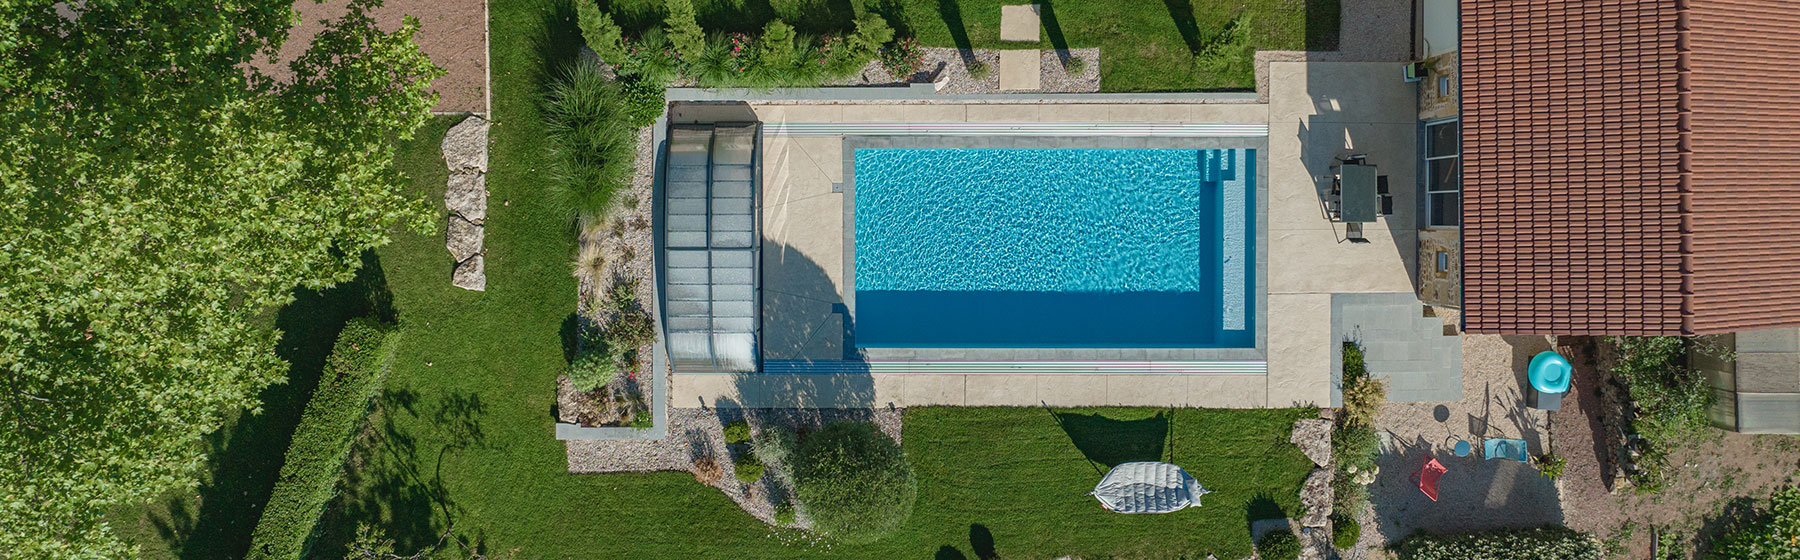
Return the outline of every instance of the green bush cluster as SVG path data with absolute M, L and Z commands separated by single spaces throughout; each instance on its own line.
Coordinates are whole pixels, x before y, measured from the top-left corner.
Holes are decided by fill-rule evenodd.
M 1332 437 L 1333 455 L 1337 471 L 1333 479 L 1333 494 L 1334 508 L 1346 512 L 1354 511 L 1366 502 L 1368 494 L 1367 485 L 1373 478 L 1376 467 L 1375 461 L 1379 453 L 1379 437 L 1374 428 L 1375 420 L 1386 400 L 1386 381 L 1373 378 L 1368 371 L 1362 349 L 1354 342 L 1343 342 L 1342 391 L 1343 406 L 1334 425 Z
M 1604 556 L 1600 543 L 1589 535 L 1561 527 L 1548 527 L 1537 529 L 1488 531 L 1462 534 L 1416 535 L 1408 538 L 1394 547 L 1399 560 L 1513 560 L 1525 558 L 1547 560 L 1601 560 Z
M 1800 487 L 1788 487 L 1775 493 L 1768 508 L 1747 520 L 1728 528 L 1714 543 L 1706 558 L 1716 560 L 1800 560 Z
M 582 0 L 577 10 L 585 42 L 604 60 L 613 65 L 621 76 L 636 77 L 655 84 L 668 84 L 686 76 L 703 87 L 799 87 L 814 86 L 856 74 L 880 53 L 881 48 L 894 40 L 894 31 L 879 14 L 867 13 L 854 19 L 855 30 L 846 36 L 809 37 L 797 34 L 790 25 L 777 19 L 768 23 L 760 34 L 705 34 L 696 21 L 691 0 L 670 0 L 661 27 L 645 31 L 636 38 L 626 38 L 611 17 L 588 0 Z
M 631 110 L 619 85 L 610 81 L 592 63 L 581 63 L 572 68 L 564 78 L 551 86 L 542 112 L 546 125 L 550 166 L 548 189 L 550 201 L 584 225 L 602 223 L 612 213 L 621 192 L 627 192 L 636 167 L 637 130 L 632 125 Z
M 778 426 L 766 426 L 754 434 L 751 443 L 753 451 L 764 464 L 774 469 L 775 476 L 785 485 L 791 488 L 794 486 L 792 475 L 793 469 L 789 459 L 797 448 L 797 437 L 793 432 Z
M 881 433 L 873 423 L 845 421 L 831 424 L 801 440 L 793 462 L 796 495 L 814 524 L 815 530 L 848 543 L 871 543 L 899 527 L 911 514 L 917 494 L 917 479 L 899 444 Z
M 569 365 L 566 373 L 577 390 L 585 392 L 596 390 L 612 381 L 616 377 L 618 370 L 615 358 L 604 345 L 596 341 L 583 345 Z
M 908 37 L 895 40 L 879 49 L 879 58 L 885 70 L 896 79 L 905 80 L 910 76 L 920 71 L 923 61 L 923 53 L 916 39 Z
M 1610 337 L 1608 341 L 1617 351 L 1617 359 L 1610 370 L 1625 383 L 1637 413 L 1632 417 L 1631 428 L 1644 439 L 1636 471 L 1629 476 L 1639 493 L 1658 493 L 1666 485 L 1668 474 L 1668 455 L 1673 449 L 1692 441 L 1704 432 L 1709 425 L 1708 410 L 1715 397 L 1702 374 L 1687 367 L 1688 339 L 1677 337 Z
M 1300 552 L 1300 544 L 1296 536 L 1291 531 L 1284 528 L 1270 531 L 1254 544 L 1259 560 L 1297 560 Z
M 723 433 L 725 440 L 728 444 L 748 443 L 751 439 L 751 429 L 745 421 L 739 420 L 725 424 L 723 428 Z
M 619 81 L 622 96 L 630 123 L 634 127 L 643 127 L 654 123 L 666 109 L 665 86 L 661 83 L 649 80 L 639 76 L 628 76 Z
M 319 382 L 297 426 L 280 471 L 280 477 L 253 532 L 248 558 L 262 560 L 303 558 L 315 526 L 328 504 L 335 498 L 354 439 L 368 415 L 373 397 L 377 394 L 394 353 L 393 334 L 374 319 L 358 319 L 347 323 L 338 337 Z
M 1334 513 L 1331 517 L 1333 540 L 1333 547 L 1340 549 L 1348 549 L 1356 545 L 1360 539 L 1360 525 L 1354 517 L 1340 513 Z
M 765 465 L 754 455 L 750 453 L 744 453 L 737 456 L 733 461 L 735 478 L 745 484 L 754 483 L 762 477 L 765 471 Z

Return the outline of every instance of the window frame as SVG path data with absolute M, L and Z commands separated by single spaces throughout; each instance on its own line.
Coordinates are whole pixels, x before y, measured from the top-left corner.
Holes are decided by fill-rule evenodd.
M 1442 118 L 1423 123 L 1423 138 L 1421 154 L 1423 176 L 1421 182 L 1426 227 L 1435 228 L 1460 228 L 1462 204 L 1461 195 L 1460 159 L 1461 153 L 1461 130 L 1459 117 Z M 1432 156 L 1433 128 L 1447 124 L 1454 124 L 1457 132 L 1455 146 L 1451 154 L 1447 155 Z M 1432 161 L 1453 160 L 1457 175 L 1456 186 L 1452 189 L 1434 189 L 1432 183 L 1435 176 L 1432 172 Z M 1457 199 L 1457 213 L 1454 224 L 1442 224 L 1433 210 L 1432 195 L 1454 195 Z

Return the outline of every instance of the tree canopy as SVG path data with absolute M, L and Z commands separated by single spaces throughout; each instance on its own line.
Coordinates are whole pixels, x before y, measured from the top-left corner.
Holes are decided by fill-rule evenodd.
M 793 465 L 797 498 L 818 531 L 848 543 L 863 543 L 875 541 L 899 527 L 910 516 L 917 494 L 916 477 L 900 446 L 871 423 L 839 421 L 804 437 L 794 455 Z
M 274 352 L 279 335 L 257 318 L 289 300 L 295 286 L 319 289 L 353 278 L 361 253 L 382 244 L 398 223 L 429 232 L 436 215 L 425 201 L 402 194 L 403 179 L 392 166 L 393 144 L 424 123 L 435 100 L 427 85 L 440 74 L 411 40 L 417 22 L 383 33 L 367 15 L 373 0 L 353 0 L 347 15 L 333 22 L 297 57 L 278 55 L 296 18 L 290 0 L 164 0 L 159 2 L 0 0 L 0 168 L 0 431 L 0 549 L 22 558 L 117 557 L 132 553 L 101 522 L 102 512 L 194 481 L 204 461 L 202 442 L 231 412 L 255 406 L 257 391 L 284 378 L 286 366 Z M 267 60 L 292 59 L 278 77 Z

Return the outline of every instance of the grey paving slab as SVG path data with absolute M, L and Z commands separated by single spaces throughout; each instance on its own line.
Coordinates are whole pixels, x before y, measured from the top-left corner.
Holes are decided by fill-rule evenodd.
M 1435 402 L 1458 401 L 1462 398 L 1462 360 L 1460 336 L 1444 335 L 1441 318 L 1424 316 L 1424 307 L 1413 292 L 1400 293 L 1332 294 L 1331 327 L 1332 406 L 1342 405 L 1342 342 L 1356 341 L 1363 350 L 1367 367 L 1371 374 L 1387 380 L 1389 385 L 1388 400 L 1392 402 Z

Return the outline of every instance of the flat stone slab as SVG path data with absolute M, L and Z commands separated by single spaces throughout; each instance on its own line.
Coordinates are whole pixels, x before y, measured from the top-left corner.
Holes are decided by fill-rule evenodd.
M 445 198 L 445 204 L 448 209 L 475 224 L 479 224 L 484 220 L 487 201 L 484 175 L 477 173 L 457 173 L 449 176 Z
M 452 281 L 453 285 L 464 289 L 476 291 L 485 291 L 485 279 L 484 258 L 478 254 L 457 264 L 454 269 Z
M 463 262 L 479 255 L 483 247 L 483 227 L 453 214 L 448 220 L 446 235 L 446 247 L 456 262 Z
M 488 167 L 488 121 L 481 118 L 471 116 L 448 130 L 440 145 L 448 168 L 452 173 L 486 172 Z
M 1329 468 L 1316 468 L 1306 479 L 1300 492 L 1300 499 L 1303 511 L 1298 521 L 1302 527 L 1326 527 L 1331 512 L 1333 495 L 1332 484 L 1335 472 Z
M 1296 421 L 1289 441 L 1298 446 L 1301 450 L 1316 466 L 1323 467 L 1329 465 L 1332 459 L 1331 438 L 1332 420 L 1315 419 L 1303 419 Z
M 1026 5 L 1006 5 L 1001 7 L 1002 15 L 1000 36 L 1002 41 L 1030 42 L 1035 43 L 1040 41 L 1040 18 L 1038 6 L 1033 4 Z
M 999 50 L 999 87 L 1003 90 L 1026 91 L 1038 90 L 1041 86 L 1041 56 L 1038 50 Z

